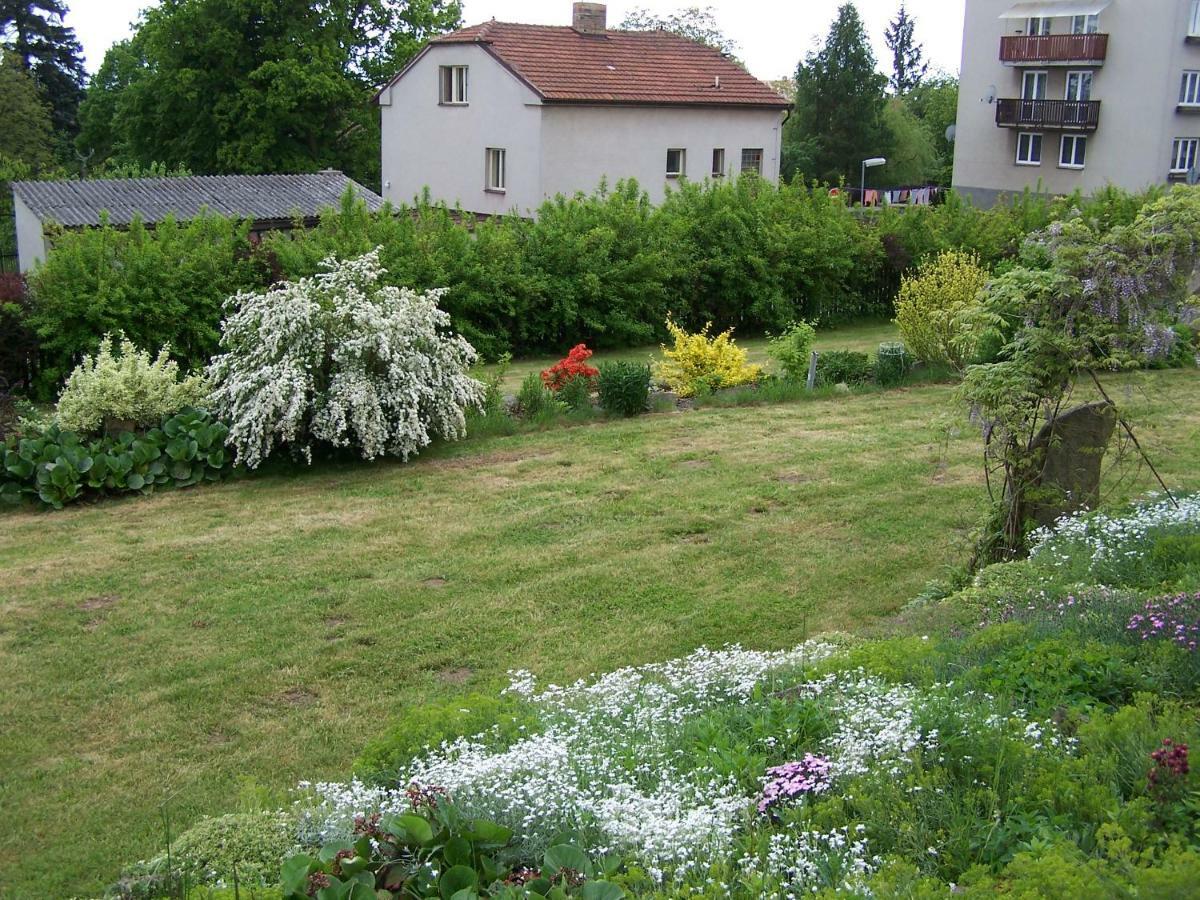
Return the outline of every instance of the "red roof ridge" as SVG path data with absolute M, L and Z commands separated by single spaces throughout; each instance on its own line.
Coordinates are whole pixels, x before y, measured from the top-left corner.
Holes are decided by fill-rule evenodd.
M 502 22 L 494 19 L 433 38 L 418 59 L 433 45 L 480 45 L 546 103 L 582 103 L 787 109 L 788 101 L 717 48 L 665 29 L 637 30 L 612 29 L 600 34 L 583 33 L 571 26 Z M 413 61 L 388 84 L 394 84 L 417 60 Z

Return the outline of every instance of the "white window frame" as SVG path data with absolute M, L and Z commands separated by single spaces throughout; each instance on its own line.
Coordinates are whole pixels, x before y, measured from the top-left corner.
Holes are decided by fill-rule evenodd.
M 1049 74 L 1048 70 L 1027 70 L 1022 74 L 1021 95 L 1021 99 L 1028 101 L 1047 100 L 1049 81 Z M 1027 96 L 1027 88 L 1032 78 L 1035 88 L 1036 95 L 1036 86 L 1040 84 L 1042 90 L 1040 96 Z
M 446 106 L 469 106 L 468 77 L 469 67 L 465 65 L 444 65 L 439 67 L 439 104 Z
M 1094 82 L 1094 73 L 1090 70 L 1069 70 L 1066 74 L 1064 93 L 1064 100 L 1074 102 L 1087 102 L 1091 100 L 1092 87 Z M 1076 93 L 1083 93 L 1082 89 L 1083 85 L 1087 85 L 1086 96 L 1072 96 L 1072 76 L 1078 76 L 1077 83 L 1080 89 Z
M 1044 36 L 1050 34 L 1051 24 L 1051 17 L 1045 16 L 1039 17 L 1030 17 L 1026 19 L 1026 34 L 1030 36 Z
M 1185 70 L 1182 75 L 1179 106 L 1200 108 L 1200 70 Z
M 686 148 L 668 148 L 667 152 L 666 169 L 666 177 L 670 179 L 681 178 L 686 176 Z M 673 170 L 672 165 L 672 154 L 678 154 L 677 160 L 678 164 Z
M 764 148 L 743 148 L 741 152 L 740 169 L 740 173 L 752 172 L 760 176 L 763 175 Z M 752 161 L 748 166 L 747 161 L 747 154 L 757 154 L 756 158 L 752 156 Z
M 1099 33 L 1099 14 L 1087 14 L 1085 15 L 1076 15 L 1072 17 L 1072 34 L 1077 35 Z
M 492 193 L 506 193 L 506 149 L 490 147 L 485 149 L 485 191 Z
M 1200 0 L 1193 0 L 1189 22 L 1188 32 L 1187 33 L 1189 37 L 1200 37 Z
M 1200 152 L 1200 138 L 1175 138 L 1173 142 L 1170 175 L 1185 175 L 1198 163 L 1198 152 Z
M 1077 170 L 1083 170 L 1086 166 L 1087 144 L 1087 135 L 1064 134 L 1061 139 L 1058 165 L 1060 169 Z M 1072 148 L 1071 162 L 1064 162 L 1066 148 L 1069 143 Z M 1083 162 L 1074 162 L 1080 156 L 1079 149 L 1081 145 L 1083 149 Z
M 714 148 L 713 152 L 711 178 L 723 178 L 725 175 L 726 153 L 724 148 Z
M 1017 138 L 1016 165 L 1023 166 L 1041 166 L 1044 149 L 1044 137 L 1043 133 L 1027 132 L 1019 132 Z M 1037 154 L 1035 159 L 1032 152 L 1035 145 L 1035 138 Z M 1024 141 L 1026 153 L 1022 155 Z

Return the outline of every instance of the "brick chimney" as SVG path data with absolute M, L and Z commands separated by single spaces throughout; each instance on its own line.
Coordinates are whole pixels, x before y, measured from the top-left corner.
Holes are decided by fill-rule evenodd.
M 601 35 L 606 33 L 606 8 L 604 4 L 588 2 L 574 2 L 573 7 L 573 29 L 582 34 L 592 34 Z

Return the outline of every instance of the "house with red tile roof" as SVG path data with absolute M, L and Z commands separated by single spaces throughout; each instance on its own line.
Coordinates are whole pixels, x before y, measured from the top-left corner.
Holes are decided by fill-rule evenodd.
M 432 197 L 480 214 L 531 213 L 547 198 L 593 192 L 603 180 L 635 178 L 657 203 L 679 179 L 732 178 L 749 171 L 774 182 L 779 176 L 781 129 L 790 108 L 787 100 L 718 51 L 673 33 L 608 30 L 603 4 L 574 3 L 572 26 L 525 25 L 491 21 L 438 37 L 376 94 L 382 117 L 382 194 L 395 203 L 409 203 L 427 188 Z

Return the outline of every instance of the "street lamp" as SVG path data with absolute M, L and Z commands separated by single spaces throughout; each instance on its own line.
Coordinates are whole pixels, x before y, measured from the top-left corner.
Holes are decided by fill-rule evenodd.
M 886 165 L 888 159 L 881 157 L 876 157 L 863 160 L 862 165 L 861 190 L 861 203 L 865 207 L 865 194 L 866 172 L 867 168 L 873 168 Z

